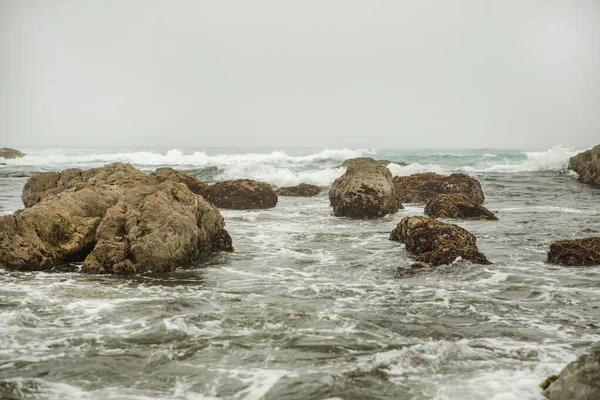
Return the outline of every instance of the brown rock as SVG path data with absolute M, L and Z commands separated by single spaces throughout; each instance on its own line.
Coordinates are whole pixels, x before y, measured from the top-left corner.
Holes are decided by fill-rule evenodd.
M 600 350 L 595 350 L 590 354 L 584 355 L 575 361 L 569 364 L 563 369 L 558 377 L 553 376 L 543 384 L 547 384 L 544 394 L 550 400 L 596 400 L 600 399 Z
M 217 183 L 206 188 L 202 192 L 202 196 L 219 208 L 244 210 L 255 209 L 263 209 L 275 207 L 278 200 L 277 194 L 270 185 L 257 181 L 245 179 L 231 180 Z
M 398 176 L 394 177 L 394 185 L 400 202 L 419 203 L 424 202 L 430 198 L 442 194 L 462 194 L 472 201 L 481 204 L 484 200 L 484 195 L 480 183 L 476 180 L 464 174 L 452 174 L 448 176 L 434 173 L 420 173 L 407 176 Z
M 305 197 L 312 197 L 317 195 L 321 192 L 321 188 L 319 186 L 302 183 L 296 186 L 286 187 L 282 187 L 277 190 L 277 194 L 280 196 Z
M 159 182 L 163 182 L 166 180 L 170 180 L 174 182 L 184 183 L 193 193 L 197 194 L 201 194 L 202 190 L 208 187 L 208 185 L 196 178 L 186 174 L 180 172 L 172 168 L 168 167 L 157 168 L 155 172 L 154 172 L 149 175 L 155 179 Z
M 578 174 L 578 180 L 581 182 L 600 186 L 600 145 L 598 145 L 593 148 L 575 156 L 570 159 L 569 168 Z
M 591 237 L 591 238 L 564 240 L 555 242 L 550 245 L 550 250 L 548 254 L 548 262 L 550 263 L 568 266 L 583 266 L 600 265 L 600 237 Z
M 420 263 L 426 263 L 435 266 L 453 263 L 458 257 L 479 264 L 490 264 L 484 254 L 478 251 L 475 236 L 463 228 L 453 224 L 446 223 L 427 217 L 414 216 L 403 218 L 390 235 L 390 240 L 398 241 L 405 244 L 408 251 L 416 256 L 415 260 Z
M 218 210 L 200 196 L 192 193 L 185 185 L 171 181 L 158 182 L 127 164 L 117 163 L 77 173 L 69 169 L 55 175 L 34 176 L 29 187 L 31 198 L 38 199 L 35 204 L 12 215 L 0 217 L 0 267 L 21 270 L 45 270 L 71 262 L 84 262 L 83 271 L 97 273 L 127 273 L 149 271 L 165 272 L 198 260 L 203 256 L 217 250 L 231 250 L 231 241 L 224 227 L 224 221 Z M 67 179 L 78 175 L 83 180 L 73 185 L 79 178 Z M 52 187 L 52 181 L 61 186 Z
M 497 220 L 497 218 L 491 211 L 479 204 L 470 200 L 466 196 L 459 194 L 448 194 L 432 197 L 426 201 L 424 212 L 427 216 L 434 218 L 452 218 L 468 220 Z
M 10 148 L 0 148 L 0 158 L 9 159 L 21 158 L 25 156 L 26 154 L 16 149 Z
M 348 167 L 344 175 L 334 181 L 329 192 L 330 202 L 334 209 L 335 216 L 343 216 L 360 219 L 369 219 L 381 217 L 395 212 L 403 206 L 397 200 L 391 173 L 388 168 L 370 158 L 359 158 L 350 160 Z
M 376 163 L 387 167 L 390 163 L 393 163 L 402 166 L 407 166 L 408 164 L 404 162 L 400 161 L 380 160 L 375 160 L 371 158 L 367 157 L 359 157 L 357 158 L 353 158 L 345 160 L 339 167 L 346 167 L 354 160 L 368 159 L 371 160 Z

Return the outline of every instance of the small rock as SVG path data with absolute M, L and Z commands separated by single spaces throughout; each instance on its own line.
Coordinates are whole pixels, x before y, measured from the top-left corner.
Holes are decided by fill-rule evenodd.
M 238 180 L 231 180 L 217 183 L 206 188 L 202 192 L 202 196 L 217 207 L 227 209 L 249 210 L 252 209 L 265 209 L 275 207 L 278 201 L 278 196 L 271 186 L 265 183 L 247 179 L 240 179 Z
M 465 196 L 461 194 L 448 194 L 444 195 L 439 195 L 431 198 L 426 201 L 424 212 L 427 216 L 434 218 L 451 218 L 467 220 L 495 220 L 499 219 L 493 213 L 483 206 L 470 200 Z
M 548 254 L 548 262 L 550 263 L 568 266 L 585 266 L 600 265 L 600 237 L 591 237 L 591 238 L 564 240 L 555 242 L 550 245 L 550 250 Z
M 420 173 L 407 176 L 394 176 L 394 183 L 398 199 L 401 203 L 421 203 L 426 201 L 430 198 L 443 194 L 462 194 L 475 203 L 482 204 L 484 200 L 484 195 L 480 183 L 476 180 L 464 174 L 452 174 L 448 176 L 434 173 Z
M 276 192 L 280 196 L 303 197 L 312 197 L 318 195 L 322 190 L 319 186 L 302 183 L 296 186 L 286 187 L 279 188 Z

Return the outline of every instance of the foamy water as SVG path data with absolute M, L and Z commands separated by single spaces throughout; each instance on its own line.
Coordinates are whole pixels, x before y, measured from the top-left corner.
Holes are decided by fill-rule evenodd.
M 33 170 L 98 165 L 121 157 L 148 171 L 159 165 L 172 165 L 212 181 L 229 177 L 262 179 L 281 186 L 306 180 L 326 186 L 345 171 L 339 165 L 348 156 L 367 156 L 411 163 L 408 167 L 389 164 L 394 175 L 425 171 L 445 173 L 468 171 L 480 180 L 486 196 L 486 206 L 498 214 L 499 221 L 458 221 L 478 237 L 478 246 L 494 264 L 487 266 L 464 264 L 442 267 L 427 275 L 401 278 L 395 272 L 413 262 L 400 244 L 388 240 L 389 233 L 403 216 L 423 214 L 422 205 L 406 204 L 405 209 L 377 221 L 358 221 L 333 217 L 325 192 L 314 198 L 281 198 L 275 209 L 252 211 L 222 211 L 237 252 L 215 255 L 202 264 L 190 265 L 166 276 L 148 274 L 129 278 L 61 273 L 0 271 L 0 396 L 48 399 L 428 399 L 543 399 L 538 383 L 599 342 L 600 268 L 568 269 L 544 263 L 549 242 L 564 238 L 600 235 L 599 189 L 580 184 L 564 169 L 573 150 L 559 147 L 536 152 L 494 150 L 464 151 L 327 150 L 297 155 L 285 151 L 239 154 L 214 154 L 184 151 L 165 153 L 144 152 L 85 155 L 83 151 L 40 151 L 0 168 L 0 212 L 7 214 L 20 208 L 20 190 Z

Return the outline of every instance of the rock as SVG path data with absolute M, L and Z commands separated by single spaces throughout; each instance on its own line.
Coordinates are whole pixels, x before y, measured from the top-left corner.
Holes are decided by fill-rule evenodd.
M 595 400 L 600 399 L 600 350 L 595 350 L 590 354 L 581 356 L 579 359 L 567 365 L 561 372 L 557 379 L 550 383 L 544 393 L 549 400 Z
M 368 159 L 371 160 L 376 163 L 387 167 L 390 163 L 393 163 L 402 166 L 407 166 L 408 164 L 404 162 L 400 161 L 380 160 L 375 160 L 371 158 L 367 157 L 360 157 L 356 158 L 353 158 L 345 160 L 339 167 L 348 167 L 349 164 L 354 160 Z
M 359 158 L 350 160 L 348 167 L 344 175 L 334 181 L 329 192 L 330 202 L 333 207 L 335 216 L 343 216 L 360 219 L 370 219 L 384 216 L 397 211 L 403 205 L 397 201 L 391 173 L 388 168 L 370 158 Z
M 240 179 L 238 180 L 231 180 L 217 183 L 206 188 L 202 192 L 202 196 L 219 208 L 244 210 L 255 209 L 263 209 L 275 207 L 278 200 L 277 194 L 269 184 L 247 179 Z
M 550 250 L 548 254 L 548 262 L 550 263 L 568 266 L 583 266 L 600 265 L 600 237 L 591 237 L 591 238 L 564 240 L 555 242 L 550 245 Z
M 302 183 L 296 186 L 286 187 L 282 187 L 277 190 L 277 194 L 280 196 L 305 197 L 310 197 L 318 195 L 321 191 L 321 188 L 319 186 Z
M 0 148 L 0 158 L 9 159 L 21 158 L 25 156 L 26 154 L 16 149 L 10 148 Z
M 231 240 L 224 228 L 224 221 L 218 210 L 201 196 L 194 194 L 183 184 L 169 180 L 159 182 L 128 164 L 116 163 L 85 171 L 73 169 L 55 173 L 35 174 L 27 184 L 29 206 L 11 215 L 0 217 L 0 267 L 19 270 L 46 270 L 72 262 L 83 262 L 82 272 L 103 273 L 134 273 L 146 271 L 166 272 L 182 265 L 188 265 L 215 251 L 221 250 L 232 251 Z
M 571 158 L 569 164 L 569 168 L 578 174 L 578 180 L 581 182 L 600 186 L 600 144 L 589 150 L 585 151 Z
M 176 182 L 184 183 L 193 193 L 197 194 L 201 194 L 202 190 L 206 189 L 208 186 L 207 184 L 194 177 L 180 172 L 172 168 L 168 167 L 157 168 L 155 172 L 154 172 L 149 175 L 159 182 L 163 182 L 166 180 L 170 180 Z
M 484 254 L 478 251 L 476 244 L 476 237 L 465 229 L 456 225 L 442 222 L 428 217 L 413 216 L 403 218 L 390 235 L 390 240 L 398 241 L 405 244 L 407 251 L 416 256 L 415 260 L 420 263 L 425 263 L 434 266 L 453 263 L 458 258 L 480 264 L 490 264 Z
M 491 211 L 479 204 L 470 200 L 466 196 L 459 194 L 446 194 L 429 198 L 426 202 L 424 212 L 428 216 L 435 218 L 452 218 L 468 220 L 497 220 L 497 218 Z
M 394 177 L 394 185 L 400 202 L 419 203 L 424 202 L 430 198 L 442 194 L 463 194 L 470 200 L 479 204 L 483 203 L 484 199 L 484 195 L 480 183 L 476 180 L 464 174 L 452 174 L 448 176 L 434 173 L 419 173 L 408 176 L 398 176 Z

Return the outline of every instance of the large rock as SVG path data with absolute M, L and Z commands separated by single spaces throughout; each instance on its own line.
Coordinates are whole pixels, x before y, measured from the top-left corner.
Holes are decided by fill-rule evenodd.
M 83 262 L 82 271 L 97 273 L 131 273 L 149 271 L 167 272 L 181 265 L 188 265 L 215 251 L 223 250 L 232 251 L 231 240 L 224 228 L 224 221 L 218 210 L 200 196 L 193 193 L 183 184 L 168 180 L 160 183 L 128 164 L 116 163 L 85 171 L 73 169 L 55 173 L 35 174 L 27 184 L 27 199 L 33 199 L 28 207 L 12 215 L 0 217 L 0 267 L 21 270 L 45 270 L 71 262 Z
M 277 190 L 277 194 L 280 196 L 303 197 L 312 197 L 318 195 L 321 191 L 321 186 L 313 185 L 302 183 L 296 186 L 286 187 L 282 187 Z
M 463 174 L 452 174 L 448 176 L 434 173 L 420 173 L 407 176 L 398 176 L 394 177 L 394 185 L 400 202 L 421 203 L 426 201 L 431 198 L 441 194 L 462 194 L 472 201 L 481 204 L 484 200 L 484 195 L 480 183 L 475 179 Z
M 390 235 L 390 240 L 398 241 L 405 244 L 407 251 L 416 256 L 416 261 L 436 266 L 453 263 L 458 257 L 479 264 L 490 264 L 484 254 L 478 251 L 476 244 L 476 237 L 465 229 L 456 225 L 442 222 L 428 217 L 413 216 L 403 218 Z
M 186 174 L 180 172 L 172 168 L 168 167 L 163 167 L 156 169 L 157 170 L 149 175 L 155 179 L 159 182 L 163 182 L 167 180 L 178 182 L 185 184 L 193 193 L 197 194 L 201 194 L 202 191 L 208 187 L 208 185 L 196 178 Z
M 550 263 L 568 266 L 581 266 L 600 265 L 600 237 L 591 237 L 591 238 L 564 240 L 555 242 L 550 245 L 550 250 L 548 254 L 548 262 Z
M 276 206 L 278 199 L 277 194 L 270 185 L 265 183 L 247 179 L 239 179 L 220 182 L 213 185 L 209 186 L 202 191 L 202 196 L 215 205 L 220 208 L 245 210 L 254 209 L 261 209 L 272 208 Z
M 21 158 L 25 156 L 26 154 L 16 149 L 10 148 L 0 148 L 0 158 L 9 159 Z
M 354 160 L 369 159 L 376 163 L 387 167 L 390 163 L 396 164 L 402 166 L 407 166 L 408 164 L 404 162 L 400 161 L 380 160 L 376 160 L 371 158 L 365 157 L 359 157 L 357 158 L 351 158 L 344 161 L 339 167 L 348 167 L 349 164 Z
M 479 204 L 470 200 L 465 196 L 461 194 L 446 194 L 436 196 L 431 198 L 426 201 L 424 212 L 427 216 L 434 218 L 452 218 L 468 220 L 497 220 L 497 217 L 491 211 Z
M 357 158 L 351 160 L 344 175 L 334 181 L 329 192 L 330 203 L 333 207 L 335 216 L 343 216 L 360 219 L 369 219 L 381 217 L 397 211 L 403 205 L 397 201 L 391 173 L 387 167 L 370 158 Z
M 600 350 L 595 350 L 591 354 L 582 356 L 577 360 L 567 365 L 561 372 L 556 380 L 551 379 L 549 385 L 544 393 L 549 400 L 596 400 L 600 399 Z
M 589 150 L 581 153 L 571 158 L 569 164 L 569 168 L 578 174 L 578 180 L 584 183 L 592 184 L 600 186 L 600 144 Z

